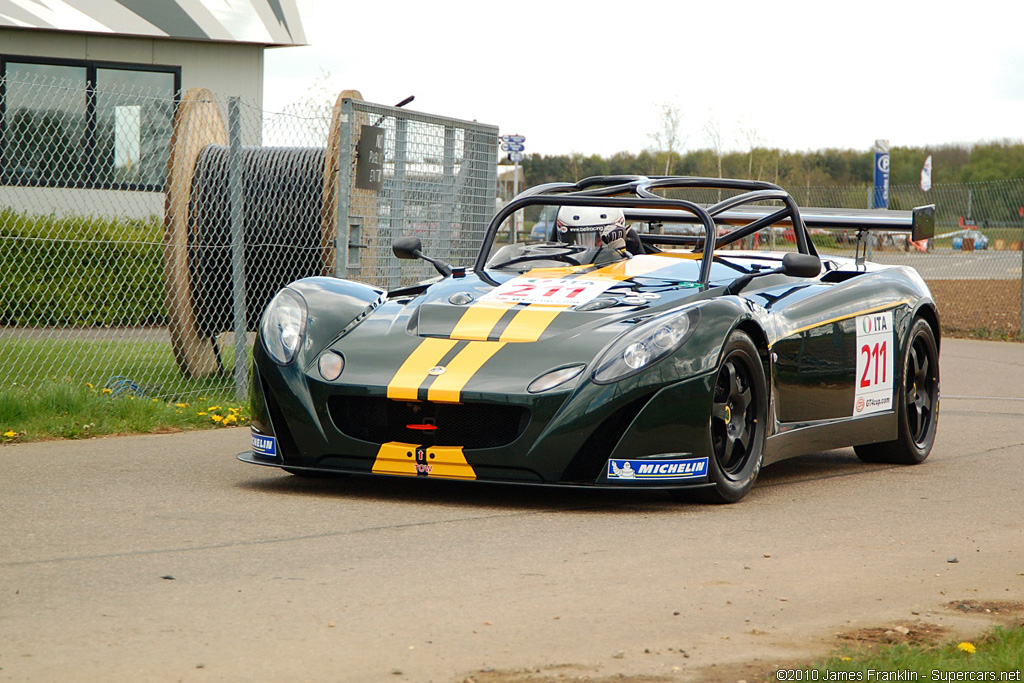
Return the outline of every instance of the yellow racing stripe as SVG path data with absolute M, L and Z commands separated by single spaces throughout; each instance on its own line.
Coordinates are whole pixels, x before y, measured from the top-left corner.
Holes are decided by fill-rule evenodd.
M 450 335 L 452 339 L 486 341 L 491 332 L 502 316 L 510 309 L 515 307 L 516 303 L 497 301 L 482 301 L 470 306 L 461 317 Z
M 500 342 L 532 342 L 537 341 L 547 328 L 561 312 L 567 310 L 568 306 L 555 306 L 540 304 L 530 304 L 520 310 L 510 322 L 500 336 Z
M 389 442 L 381 445 L 372 468 L 372 472 L 378 474 L 391 474 L 413 476 L 417 474 L 416 462 L 414 454 L 419 445 L 396 442 Z
M 469 480 L 476 479 L 476 474 L 465 458 L 462 447 L 450 446 L 432 446 L 425 449 L 425 459 L 417 464 L 416 451 L 421 448 L 418 444 L 395 442 L 389 442 L 381 445 L 372 468 L 372 473 L 408 476 L 423 475 L 429 477 Z
M 462 447 L 452 447 L 435 446 L 427 448 L 427 463 L 430 468 L 427 476 L 454 479 L 476 479 L 475 472 L 464 456 Z
M 392 399 L 407 400 L 416 400 L 419 388 L 428 376 L 428 372 L 432 367 L 437 366 L 443 357 L 456 345 L 457 341 L 449 339 L 424 338 L 418 347 L 409 355 L 393 377 L 387 388 L 387 397 Z
M 446 365 L 444 373 L 436 377 L 428 389 L 427 397 L 429 401 L 458 403 L 461 398 L 461 391 L 466 384 L 481 367 L 488 360 L 504 346 L 504 342 L 472 341 Z

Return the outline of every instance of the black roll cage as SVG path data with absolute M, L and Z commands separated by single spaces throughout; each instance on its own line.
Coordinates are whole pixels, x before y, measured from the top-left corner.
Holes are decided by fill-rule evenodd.
M 522 192 L 498 212 L 489 224 L 474 268 L 481 278 L 493 284 L 497 284 L 485 271 L 486 261 L 500 225 L 516 211 L 531 205 L 562 206 L 567 205 L 619 207 L 623 209 L 628 219 L 652 222 L 676 222 L 698 224 L 704 227 L 704 237 L 676 235 L 643 234 L 639 236 L 642 243 L 693 246 L 694 253 L 702 253 L 699 284 L 708 287 L 714 248 L 732 243 L 773 225 L 787 225 L 792 227 L 799 252 L 817 256 L 817 250 L 808 237 L 807 226 L 825 229 L 855 230 L 857 234 L 856 264 L 863 268 L 869 231 L 909 231 L 914 242 L 934 238 L 936 208 L 934 204 L 916 207 L 911 210 L 817 208 L 800 209 L 790 195 L 779 186 L 767 182 L 732 179 L 674 176 L 613 175 L 588 177 L 576 183 L 551 183 L 539 185 Z M 742 192 L 707 207 L 689 201 L 660 197 L 654 190 L 672 188 L 735 190 Z M 729 234 L 717 237 L 717 224 L 735 227 Z M 782 202 L 782 209 L 757 204 L 766 201 Z
M 792 225 L 799 253 L 818 255 L 809 238 L 798 205 L 785 190 L 774 184 L 761 181 L 697 177 L 616 175 L 588 177 L 576 183 L 548 183 L 529 188 L 510 201 L 493 217 L 487 229 L 473 270 L 483 279 L 494 282 L 485 271 L 486 261 L 500 226 L 517 211 L 529 206 L 596 206 L 622 208 L 629 218 L 651 221 L 669 221 L 698 223 L 704 227 L 704 239 L 675 235 L 642 234 L 639 239 L 648 244 L 693 245 L 695 253 L 702 253 L 699 283 L 708 287 L 715 248 L 737 241 L 775 223 L 785 222 Z M 687 200 L 664 198 L 654 191 L 673 188 L 736 190 L 743 192 L 706 207 Z M 725 216 L 742 206 L 767 201 L 781 201 L 785 207 L 746 215 L 745 225 L 719 238 L 717 234 L 716 216 Z

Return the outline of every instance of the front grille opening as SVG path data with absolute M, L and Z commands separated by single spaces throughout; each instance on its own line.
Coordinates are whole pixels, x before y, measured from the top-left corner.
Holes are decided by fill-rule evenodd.
M 377 443 L 385 443 L 394 441 L 432 446 L 460 446 L 464 448 L 491 448 L 505 446 L 516 440 L 529 425 L 530 411 L 527 407 L 473 403 L 456 404 L 400 401 L 377 397 L 334 396 L 329 399 L 328 408 L 332 419 L 340 431 L 351 438 Z
M 649 400 L 650 396 L 645 396 L 631 402 L 604 420 L 584 442 L 564 472 L 563 479 L 569 481 L 592 483 L 603 473 L 608 460 L 617 444 L 629 426 Z
M 266 381 L 261 378 L 261 382 L 264 396 L 270 416 L 270 420 L 277 439 L 280 456 L 286 460 L 299 454 L 298 449 L 276 397 Z

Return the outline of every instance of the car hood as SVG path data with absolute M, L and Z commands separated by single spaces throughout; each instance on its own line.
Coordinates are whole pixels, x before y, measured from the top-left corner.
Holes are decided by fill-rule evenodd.
M 702 291 L 695 282 L 677 277 L 682 275 L 679 260 L 665 257 L 643 256 L 602 268 L 585 267 L 541 268 L 518 274 L 492 274 L 498 285 L 491 284 L 471 273 L 464 278 L 447 279 L 430 288 L 413 303 L 414 310 L 408 331 L 418 336 L 462 340 L 526 343 L 579 336 L 598 327 L 612 325 L 649 313 L 675 307 Z
M 343 381 L 361 386 L 371 394 L 385 391 L 389 397 L 410 400 L 457 401 L 483 394 L 524 392 L 530 380 L 552 369 L 571 364 L 589 364 L 611 340 L 636 323 L 638 318 L 672 309 L 700 295 L 703 290 L 694 281 L 698 262 L 670 257 L 639 256 L 610 268 L 576 267 L 535 269 L 521 274 L 489 271 L 496 285 L 470 272 L 463 277 L 448 277 L 423 289 L 394 290 L 386 302 L 332 345 L 348 359 Z

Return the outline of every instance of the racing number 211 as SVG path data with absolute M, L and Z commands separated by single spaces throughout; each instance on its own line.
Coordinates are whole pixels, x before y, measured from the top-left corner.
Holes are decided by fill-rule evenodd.
M 887 359 L 887 340 L 873 345 L 865 344 L 861 346 L 860 353 L 866 357 L 863 373 L 860 380 L 860 387 L 864 388 L 888 382 L 887 373 L 888 364 Z

